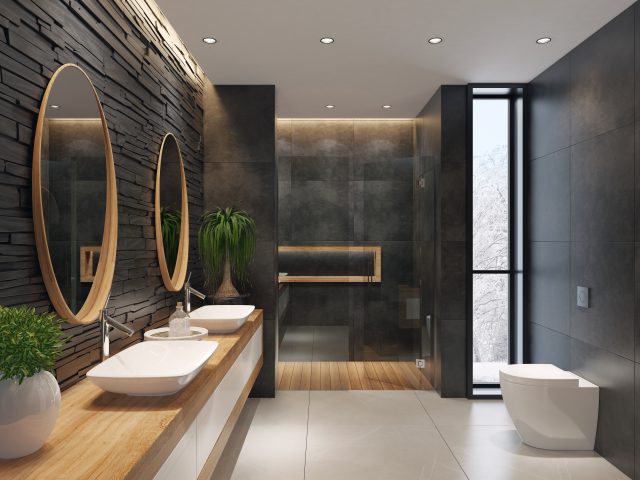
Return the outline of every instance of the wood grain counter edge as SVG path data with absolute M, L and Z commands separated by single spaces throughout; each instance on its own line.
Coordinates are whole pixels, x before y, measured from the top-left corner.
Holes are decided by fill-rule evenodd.
M 37 453 L 15 460 L 0 460 L 0 478 L 41 479 L 103 478 L 116 479 L 141 479 L 152 478 L 172 451 L 243 350 L 263 322 L 262 310 L 256 309 L 240 330 L 229 335 L 209 335 L 208 339 L 220 342 L 217 350 L 202 370 L 190 384 L 177 394 L 166 397 L 135 397 L 105 392 L 87 380 L 82 381 L 63 393 L 60 416 L 53 431 L 46 444 Z

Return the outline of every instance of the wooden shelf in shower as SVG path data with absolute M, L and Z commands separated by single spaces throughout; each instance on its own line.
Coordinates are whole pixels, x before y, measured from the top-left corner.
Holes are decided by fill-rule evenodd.
M 332 246 L 278 246 L 278 252 L 336 252 L 359 253 L 372 253 L 374 257 L 374 270 L 373 275 L 280 275 L 278 278 L 279 283 L 380 283 L 382 279 L 381 272 L 381 264 L 382 250 L 381 246 Z

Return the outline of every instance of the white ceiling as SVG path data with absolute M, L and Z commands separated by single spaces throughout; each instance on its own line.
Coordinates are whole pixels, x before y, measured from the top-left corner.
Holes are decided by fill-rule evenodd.
M 279 117 L 377 117 L 414 117 L 441 84 L 460 84 L 472 82 L 528 82 L 634 2 L 627 0 L 157 0 L 160 7 L 214 84 L 275 84 L 277 89 L 277 112 Z M 537 45 L 535 39 L 549 35 L 554 41 L 544 46 Z M 433 36 L 444 37 L 444 43 L 429 46 L 427 39 Z M 201 41 L 204 36 L 214 36 L 219 42 L 208 46 Z M 335 37 L 335 43 L 327 46 L 318 41 L 323 36 Z M 381 104 L 392 104 L 392 109 L 382 110 Z M 324 109 L 325 104 L 335 104 L 334 110 Z

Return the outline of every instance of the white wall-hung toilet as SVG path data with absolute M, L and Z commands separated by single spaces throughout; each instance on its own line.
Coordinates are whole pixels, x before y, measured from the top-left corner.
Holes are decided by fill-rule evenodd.
M 550 364 L 514 364 L 500 367 L 500 382 L 503 399 L 517 431 L 523 442 L 537 448 L 552 450 L 593 450 L 597 426 L 599 395 L 599 390 L 597 386 L 578 376 Z

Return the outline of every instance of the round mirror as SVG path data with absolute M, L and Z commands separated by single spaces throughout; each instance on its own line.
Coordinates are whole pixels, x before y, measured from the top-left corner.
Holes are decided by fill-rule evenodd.
M 37 252 L 44 283 L 55 310 L 62 318 L 71 323 L 87 324 L 96 320 L 107 299 L 111 286 L 115 264 L 117 237 L 117 200 L 114 164 L 106 120 L 97 94 L 87 74 L 78 66 L 66 63 L 54 73 L 45 91 L 37 121 L 33 155 L 32 192 L 34 228 Z
M 155 205 L 155 224 L 156 240 L 160 269 L 165 287 L 168 291 L 175 292 L 180 290 L 183 286 L 187 270 L 189 234 L 188 201 L 184 168 L 179 146 L 174 135 L 168 134 L 164 137 L 160 150 L 156 178 Z

